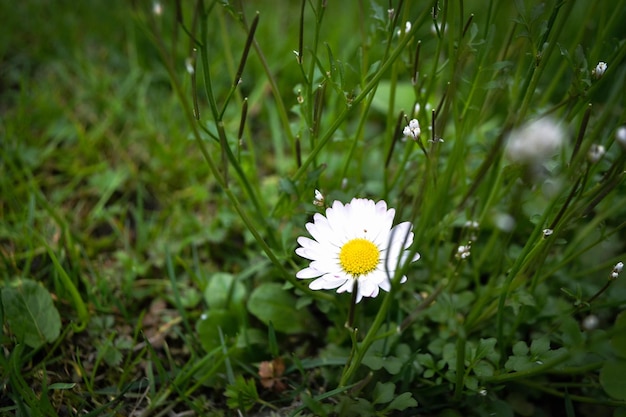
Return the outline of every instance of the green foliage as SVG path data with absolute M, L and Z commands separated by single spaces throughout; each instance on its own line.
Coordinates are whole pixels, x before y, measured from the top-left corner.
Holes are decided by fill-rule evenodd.
M 242 409 L 246 411 L 251 409 L 259 399 L 258 393 L 257 393 L 255 381 L 253 379 L 247 380 L 241 375 L 238 375 L 235 381 L 232 385 L 227 386 L 224 394 L 227 398 L 227 404 L 230 409 Z
M 299 310 L 296 307 L 296 298 L 284 290 L 282 284 L 272 283 L 266 283 L 257 287 L 250 296 L 247 306 L 250 313 L 267 325 L 271 323 L 276 331 L 289 334 L 302 333 L 312 330 L 315 325 L 315 321 L 308 311 L 303 309 Z
M 621 27 L 626 13 L 626 1 L 603 2 L 447 1 L 343 1 L 168 2 L 116 1 L 71 4 L 0 3 L 4 34 L 0 39 L 0 138 L 0 279 L 3 353 L 0 357 L 0 414 L 31 415 L 168 415 L 251 415 L 386 416 L 416 414 L 450 416 L 577 415 L 622 415 L 626 405 L 626 303 L 626 288 L 619 264 L 626 252 L 625 125 L 626 44 Z M 346 203 L 356 196 L 386 201 L 395 211 L 394 223 L 411 222 L 419 261 L 398 268 L 408 281 L 352 306 L 349 294 L 313 290 L 295 274 L 309 262 L 293 252 L 308 223 L 336 200 Z M 528 135 L 534 121 L 549 118 L 563 131 L 561 146 L 551 149 L 546 131 Z M 421 136 L 407 139 L 402 132 L 411 119 L 419 120 Z M 513 153 L 515 137 L 526 140 Z
M 29 279 L 21 279 L 14 284 L 2 288 L 1 294 L 4 313 L 3 317 L 6 319 L 17 339 L 31 348 L 38 348 L 44 344 L 53 342 L 59 337 L 61 328 L 61 319 L 58 311 L 54 305 L 50 294 L 41 284 Z

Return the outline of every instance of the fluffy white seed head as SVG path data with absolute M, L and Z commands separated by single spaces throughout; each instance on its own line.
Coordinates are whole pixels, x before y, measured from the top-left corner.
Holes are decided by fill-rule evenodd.
M 526 164 L 534 164 L 539 163 L 555 155 L 562 147 L 565 135 L 563 128 L 552 119 L 545 117 L 527 123 L 510 133 L 505 150 L 505 156 L 512 162 Z

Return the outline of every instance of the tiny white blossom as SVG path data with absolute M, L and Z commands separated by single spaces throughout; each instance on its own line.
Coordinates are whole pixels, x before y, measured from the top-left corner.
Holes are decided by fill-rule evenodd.
M 325 197 L 324 196 L 319 190 L 315 189 L 315 197 L 313 203 L 314 205 L 319 206 L 324 206 Z
M 543 234 L 544 238 L 546 238 L 552 235 L 554 230 L 547 228 L 543 230 Z
M 185 65 L 186 69 L 189 74 L 194 74 L 195 70 L 193 63 L 193 59 L 190 57 L 189 57 L 185 59 Z
M 527 123 L 510 133 L 505 150 L 505 154 L 509 161 L 526 164 L 533 164 L 538 163 L 553 156 L 561 147 L 563 143 L 565 134 L 561 126 L 552 119 L 545 117 Z
M 621 147 L 625 150 L 626 150 L 626 126 L 620 126 L 616 131 L 615 136 L 617 141 Z
M 602 158 L 606 151 L 604 146 L 595 144 L 592 144 L 588 152 L 588 158 L 589 162 L 594 163 L 596 163 Z
M 618 277 L 622 270 L 624 266 L 623 262 L 618 262 L 614 267 L 612 271 L 609 276 L 609 278 L 613 280 L 618 278 Z
M 471 243 L 466 244 L 468 245 L 460 245 L 457 249 L 456 258 L 462 260 L 467 259 L 471 254 Z
M 597 64 L 597 66 L 592 71 L 592 75 L 597 79 L 601 78 L 604 74 L 608 67 L 606 63 L 601 61 Z
M 418 139 L 421 133 L 419 123 L 417 119 L 412 119 L 409 123 L 403 130 L 403 135 L 406 137 L 410 137 L 416 140 Z
M 162 6 L 160 2 L 157 1 L 153 3 L 153 9 L 152 7 L 153 14 L 157 16 L 161 16 L 163 12 L 163 10 Z
M 588 330 L 593 330 L 597 328 L 599 324 L 599 318 L 595 315 L 591 314 L 587 316 L 582 320 L 582 325 L 583 329 Z
M 465 223 L 465 227 L 473 229 L 477 229 L 479 228 L 479 224 L 477 221 L 471 220 L 467 220 Z
M 402 35 L 404 33 L 405 34 L 411 31 L 412 26 L 411 22 L 408 21 L 405 23 L 404 32 L 401 30 L 403 29 L 398 29 L 397 32 L 398 36 Z

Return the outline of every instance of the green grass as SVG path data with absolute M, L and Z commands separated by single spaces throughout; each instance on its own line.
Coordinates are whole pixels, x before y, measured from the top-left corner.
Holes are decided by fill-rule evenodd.
M 1 2 L 0 52 L 0 275 L 2 333 L 0 363 L 0 415 L 104 415 L 246 415 L 387 416 L 402 415 L 513 415 L 622 416 L 626 411 L 626 339 L 626 288 L 623 277 L 610 275 L 626 253 L 626 189 L 623 179 L 626 152 L 615 133 L 625 122 L 626 41 L 621 25 L 626 15 L 626 2 L 549 1 L 538 6 L 525 1 L 329 2 L 186 2 L 162 4 L 162 15 L 154 14 L 152 2 Z M 323 192 L 326 205 L 359 197 L 383 200 L 396 209 L 395 222 L 411 221 L 420 261 L 401 267 L 407 282 L 359 303 L 354 311 L 349 294 L 312 290 L 294 275 L 308 263 L 293 252 L 313 214 L 325 210 L 313 204 L 315 188 Z M 508 141 L 528 122 L 546 115 L 559 122 L 566 135 L 561 150 L 534 164 L 517 163 L 504 156 Z M 420 120 L 420 140 L 403 139 L 402 130 L 411 118 Z M 607 151 L 598 162 L 587 157 L 596 144 Z M 601 60 L 609 66 L 601 77 L 592 72 Z M 471 245 L 469 258 L 457 257 L 458 247 Z M 397 32 L 411 21 L 409 33 Z M 354 326 L 344 326 L 354 312 Z

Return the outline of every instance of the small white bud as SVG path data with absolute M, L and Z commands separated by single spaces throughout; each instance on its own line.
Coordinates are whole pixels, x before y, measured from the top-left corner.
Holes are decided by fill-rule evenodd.
M 604 146 L 595 144 L 592 144 L 588 152 L 588 158 L 589 162 L 594 163 L 596 163 L 602 158 L 606 151 Z
M 592 76 L 597 79 L 600 79 L 604 74 L 608 67 L 606 63 L 602 61 L 600 61 L 597 65 L 592 71 Z
M 626 150 L 626 126 L 620 126 L 616 131 L 615 136 L 617 141 L 621 147 L 625 150 Z
M 553 230 L 547 228 L 543 230 L 543 234 L 544 238 L 546 238 L 552 235 L 553 234 Z
M 479 227 L 479 223 L 476 221 L 471 220 L 467 220 L 464 225 L 467 228 L 474 229 L 478 229 Z
M 619 275 L 622 271 L 624 266 L 623 262 L 618 262 L 614 267 L 611 273 L 610 274 L 610 279 L 612 280 L 617 279 Z
M 582 324 L 583 329 L 588 330 L 593 330 L 597 328 L 599 324 L 599 319 L 596 315 L 590 314 L 583 319 Z
M 411 22 L 408 21 L 405 23 L 404 32 L 400 29 L 397 30 L 397 35 L 400 36 L 404 33 L 405 34 L 411 31 L 412 26 Z
M 314 205 L 319 206 L 324 206 L 325 197 L 324 196 L 319 190 L 315 189 L 315 197 L 313 203 Z
M 186 71 L 190 74 L 194 74 L 195 70 L 193 60 L 191 57 L 189 57 L 185 59 L 185 63 Z
M 418 120 L 416 119 L 412 119 L 407 126 L 404 127 L 403 131 L 403 135 L 406 137 L 410 137 L 414 140 L 418 139 L 421 133 L 421 131 Z
M 471 254 L 471 242 L 466 245 L 462 245 L 457 248 L 457 252 L 455 256 L 458 258 L 456 259 L 464 260 L 468 258 Z

